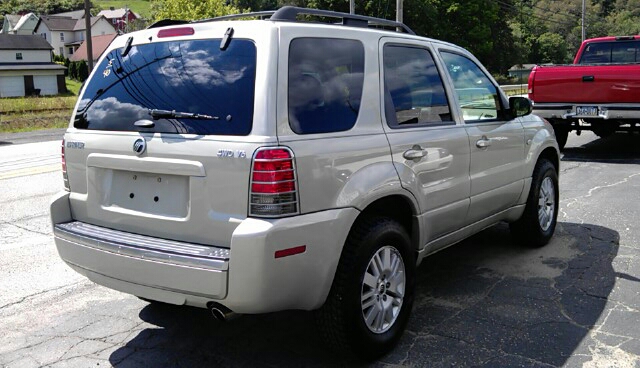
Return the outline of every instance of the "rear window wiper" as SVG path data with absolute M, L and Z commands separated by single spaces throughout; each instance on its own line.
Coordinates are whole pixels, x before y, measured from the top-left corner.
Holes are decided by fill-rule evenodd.
M 178 112 L 174 110 L 149 109 L 149 113 L 154 119 L 173 118 L 180 118 L 202 120 L 219 120 L 219 117 L 204 114 L 185 112 Z

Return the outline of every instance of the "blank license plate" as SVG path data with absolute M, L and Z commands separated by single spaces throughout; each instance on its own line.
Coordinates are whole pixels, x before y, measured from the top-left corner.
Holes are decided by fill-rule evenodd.
M 576 115 L 581 116 L 598 116 L 598 108 L 594 106 L 577 106 L 576 109 Z

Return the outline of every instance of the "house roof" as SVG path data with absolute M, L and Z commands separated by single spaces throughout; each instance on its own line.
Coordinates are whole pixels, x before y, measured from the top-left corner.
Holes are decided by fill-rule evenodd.
M 54 14 L 50 14 L 49 16 L 63 17 L 68 17 L 74 19 L 83 19 L 85 13 L 84 8 L 80 10 L 66 12 Z
M 9 70 L 13 71 L 26 70 L 65 70 L 66 68 L 65 66 L 54 63 L 0 63 L 0 71 Z
M 117 34 L 110 34 L 108 35 L 104 35 L 96 36 L 92 37 L 92 46 L 93 60 L 97 60 L 117 36 Z M 87 55 L 88 55 L 87 50 L 86 44 L 84 41 L 69 59 L 72 61 L 88 60 Z
M 515 64 L 517 65 L 513 65 L 510 69 L 509 67 L 509 71 L 524 70 L 530 70 L 534 68 L 537 64 Z
M 117 8 L 119 9 L 107 10 L 102 10 L 99 14 L 98 12 L 98 16 L 102 15 L 106 17 L 107 19 L 120 18 L 120 19 L 124 17 L 127 10 L 135 15 L 136 18 L 140 18 L 139 14 L 138 14 L 134 12 L 129 9 L 121 8 Z
M 22 16 L 21 15 L 11 14 L 5 14 L 4 16 L 7 21 L 9 25 L 9 29 L 4 30 L 6 33 L 16 27 L 15 26 L 20 20 Z
M 33 19 L 37 21 L 38 20 L 37 16 L 33 13 L 29 13 L 24 15 L 23 15 L 14 27 L 13 26 L 14 30 L 22 28 L 29 19 Z
M 73 28 L 73 31 L 79 31 L 86 30 L 86 24 L 85 19 L 78 19 L 75 24 Z M 90 18 L 91 27 L 92 27 L 96 24 L 95 23 L 99 21 L 102 16 L 98 16 L 94 17 Z
M 41 16 L 41 22 L 45 24 L 51 31 L 73 31 L 76 24 L 78 20 L 74 19 L 70 17 L 48 16 Z
M 0 50 L 53 50 L 52 46 L 44 39 L 38 35 L 22 35 L 4 34 L 0 34 Z

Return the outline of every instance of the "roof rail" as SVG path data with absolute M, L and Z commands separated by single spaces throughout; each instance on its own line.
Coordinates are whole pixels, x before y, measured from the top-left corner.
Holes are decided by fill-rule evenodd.
M 289 6 L 285 6 L 275 11 L 266 11 L 229 15 L 194 21 L 191 23 L 197 23 L 257 17 L 261 19 L 268 18 L 272 21 L 282 21 L 293 22 L 300 21 L 296 18 L 301 14 L 342 19 L 341 25 L 357 27 L 368 27 L 373 26 L 394 27 L 400 32 L 416 35 L 411 29 L 403 23 L 384 19 L 352 14 L 324 10 L 304 8 Z
M 289 6 L 284 6 L 278 10 L 271 16 L 270 20 L 275 21 L 289 21 L 294 22 L 298 20 L 297 15 L 302 14 L 335 18 L 342 18 L 342 25 L 349 26 L 362 27 L 377 26 L 394 27 L 399 31 L 401 30 L 406 33 L 414 35 L 416 34 L 407 26 L 403 23 L 384 19 L 352 14 L 324 10 L 304 8 Z

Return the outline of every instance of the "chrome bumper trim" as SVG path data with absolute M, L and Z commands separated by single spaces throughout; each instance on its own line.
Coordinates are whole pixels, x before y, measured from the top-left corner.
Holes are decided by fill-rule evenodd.
M 131 233 L 107 228 L 77 221 L 54 225 L 54 232 L 55 236 L 82 244 L 89 247 L 113 253 L 146 260 L 185 266 L 222 271 L 227 271 L 230 249 L 176 241 Z

